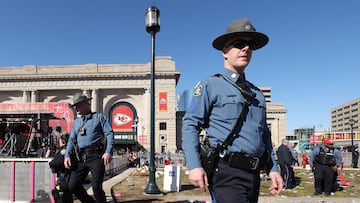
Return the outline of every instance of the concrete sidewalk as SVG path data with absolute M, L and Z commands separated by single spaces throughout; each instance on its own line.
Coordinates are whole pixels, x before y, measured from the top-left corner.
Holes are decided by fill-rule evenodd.
M 135 168 L 127 168 L 119 174 L 103 182 L 103 189 L 105 192 L 107 200 L 107 203 L 114 203 L 114 201 L 112 197 L 112 187 L 122 181 L 130 175 L 137 169 Z M 89 195 L 93 195 L 92 187 L 90 185 L 90 187 L 87 191 Z

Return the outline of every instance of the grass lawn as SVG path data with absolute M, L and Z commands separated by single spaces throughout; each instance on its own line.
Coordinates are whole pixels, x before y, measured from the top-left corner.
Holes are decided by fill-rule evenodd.
M 313 196 L 314 190 L 314 177 L 312 172 L 307 170 L 301 169 L 295 169 L 295 177 L 299 180 L 300 184 L 293 189 L 289 190 L 284 190 L 280 195 L 285 195 L 290 197 L 294 197 Z M 360 198 L 360 187 L 359 189 L 360 181 L 360 171 L 352 170 L 344 170 L 342 174 L 345 176 L 345 180 L 351 184 L 351 186 L 345 186 L 342 191 L 337 191 L 332 197 L 336 198 L 337 197 L 347 197 Z M 271 195 L 267 189 L 270 185 L 270 180 L 266 181 L 263 181 L 261 185 L 261 192 L 260 196 L 267 196 Z
M 158 175 L 156 178 L 156 184 L 163 195 L 154 195 L 148 196 L 144 194 L 144 190 L 148 183 L 149 179 L 146 173 L 142 173 L 138 170 L 127 178 L 113 187 L 114 193 L 118 202 L 169 202 L 179 200 L 179 197 L 192 197 L 196 196 L 203 197 L 209 197 L 208 192 L 201 191 L 199 188 L 194 188 L 190 183 L 185 173 L 186 169 L 182 166 L 181 185 L 181 192 L 171 192 L 163 190 L 164 175 L 163 174 L 164 168 L 158 168 L 156 172 Z M 313 196 L 314 188 L 313 172 L 302 169 L 295 169 L 295 175 L 300 183 L 296 188 L 289 190 L 285 190 L 280 194 L 289 197 L 300 197 Z M 345 197 L 360 198 L 360 188 L 358 187 L 360 184 L 360 171 L 352 170 L 344 170 L 343 173 L 345 176 L 346 181 L 350 182 L 352 186 L 350 187 L 346 187 L 341 191 L 336 192 L 332 197 Z M 260 196 L 271 196 L 267 188 L 270 186 L 270 181 L 265 177 L 261 184 L 261 189 Z

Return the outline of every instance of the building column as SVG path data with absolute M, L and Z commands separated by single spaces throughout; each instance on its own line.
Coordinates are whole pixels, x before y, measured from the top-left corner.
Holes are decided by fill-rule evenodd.
M 143 97 L 143 108 L 142 110 L 144 119 L 143 117 L 142 121 L 143 120 L 142 126 L 144 127 L 143 133 L 143 137 L 145 132 L 147 143 L 148 144 L 143 144 L 148 150 L 150 147 L 150 128 L 151 130 L 150 121 L 150 101 L 151 97 L 150 93 L 150 89 L 145 89 Z M 144 137 L 143 141 L 145 139 Z M 156 146 L 155 147 L 156 149 Z
M 280 146 L 282 142 L 280 141 L 283 139 L 280 139 L 280 118 L 277 118 L 277 126 L 276 124 L 277 128 L 277 134 L 276 132 L 278 141 L 278 146 Z
M 92 96 L 91 104 L 92 112 L 97 112 L 98 110 L 98 89 L 94 89 L 92 90 L 91 91 L 91 98 Z
M 38 95 L 38 92 L 36 90 L 32 90 L 31 93 L 31 102 L 37 102 L 38 98 L 37 99 Z
M 88 89 L 83 89 L 82 92 L 82 94 L 88 97 L 90 97 L 90 94 Z
M 24 103 L 29 102 L 29 96 L 30 98 L 29 91 L 23 91 L 23 102 L 26 102 Z

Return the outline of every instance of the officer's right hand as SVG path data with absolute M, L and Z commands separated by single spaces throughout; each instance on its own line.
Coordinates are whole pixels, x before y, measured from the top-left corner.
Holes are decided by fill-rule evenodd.
M 71 159 L 69 158 L 65 158 L 64 160 L 64 164 L 65 168 L 70 169 L 71 167 Z
M 195 186 L 197 186 L 201 188 L 205 191 L 206 191 L 206 187 L 208 186 L 208 180 L 207 175 L 204 169 L 200 167 L 201 168 L 196 168 L 189 170 L 189 177 L 188 177 L 190 182 Z
M 272 195 L 276 194 L 280 194 L 281 190 L 282 192 L 283 184 L 283 180 L 279 172 L 274 171 L 269 173 L 269 176 L 271 180 L 272 185 L 269 188 L 270 191 Z

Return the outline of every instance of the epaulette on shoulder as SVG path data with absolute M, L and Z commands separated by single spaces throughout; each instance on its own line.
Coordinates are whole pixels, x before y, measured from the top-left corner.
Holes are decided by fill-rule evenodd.
M 217 73 L 210 76 L 211 77 L 222 77 L 223 75 L 219 73 Z

